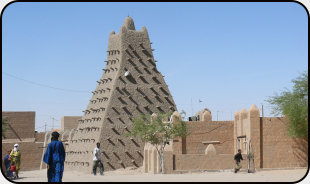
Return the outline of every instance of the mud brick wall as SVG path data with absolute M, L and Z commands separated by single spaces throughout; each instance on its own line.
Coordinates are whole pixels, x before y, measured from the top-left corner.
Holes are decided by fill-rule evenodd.
M 63 116 L 61 119 L 61 129 L 64 130 L 70 130 L 76 128 L 77 128 L 78 124 L 78 120 L 79 120 L 83 117 L 81 116 Z
M 301 167 L 308 167 L 308 141 L 300 139 L 291 138 L 288 134 L 286 125 L 286 121 L 284 118 L 276 117 L 265 117 L 263 118 L 259 116 L 259 110 L 256 105 L 252 105 L 248 111 L 246 109 L 242 109 L 240 113 L 238 110 L 235 114 L 234 133 L 234 138 L 236 141 L 237 136 L 241 136 L 245 135 L 247 138 L 240 138 L 240 143 L 234 142 L 234 149 L 235 151 L 240 147 L 245 154 L 249 148 L 248 145 L 250 142 L 251 148 L 251 152 L 254 152 L 255 166 L 257 168 L 278 168 Z M 247 139 L 247 142 L 244 141 Z
M 45 138 L 45 134 L 47 134 L 45 132 L 41 132 L 39 133 L 35 133 L 35 141 L 38 142 L 44 142 Z
M 238 149 L 242 149 L 242 153 L 248 154 L 250 152 L 254 154 L 255 163 L 255 168 L 261 168 L 262 163 L 262 159 L 261 159 L 263 156 L 261 151 L 262 151 L 261 147 L 262 143 L 262 137 L 261 132 L 262 126 L 260 122 L 260 115 L 259 110 L 255 104 L 254 104 L 249 108 L 248 112 L 244 107 L 240 112 L 238 110 L 235 114 L 234 127 L 234 152 L 236 153 Z
M 211 156 L 204 155 L 198 154 L 177 154 L 176 153 L 174 163 L 175 161 L 175 170 L 179 171 L 186 170 L 220 170 L 233 169 L 235 165 L 234 156 L 233 154 L 222 154 Z M 245 160 L 241 161 L 242 169 L 247 169 L 247 164 L 246 155 L 242 155 L 244 159 Z
M 2 112 L 2 117 L 8 117 L 9 119 L 9 123 L 21 139 L 22 138 L 34 138 L 35 136 L 35 112 Z M 14 139 L 18 138 L 16 136 L 10 128 L 8 127 L 4 135 L 5 139 Z
M 263 146 L 262 144 L 263 152 L 263 168 L 271 168 L 292 167 L 308 167 L 308 142 L 300 139 L 294 139 L 289 137 L 285 124 L 285 119 L 277 117 L 266 117 L 262 118 L 263 128 Z
M 42 157 L 43 143 L 29 142 L 15 142 L 18 143 L 20 148 L 21 154 L 21 166 L 20 171 L 39 170 Z M 2 143 L 2 160 L 6 154 L 8 149 L 13 149 L 15 143 Z
M 190 135 L 183 139 L 179 138 L 175 139 L 173 143 L 174 151 L 175 154 L 182 154 L 182 143 L 183 145 L 183 150 L 185 145 L 185 152 L 183 151 L 183 154 L 204 154 L 206 147 L 210 144 L 203 144 L 202 141 L 220 141 L 220 144 L 213 144 L 218 154 L 233 154 L 233 147 L 234 149 L 233 140 L 234 125 L 233 121 L 218 121 L 208 122 L 194 121 L 186 122 L 190 132 Z

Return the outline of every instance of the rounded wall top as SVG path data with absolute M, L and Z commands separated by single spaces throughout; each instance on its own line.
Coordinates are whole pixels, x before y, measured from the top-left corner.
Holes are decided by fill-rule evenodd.
M 129 30 L 135 30 L 135 27 L 133 19 L 129 16 L 127 18 L 126 16 L 125 22 L 124 20 L 123 26 L 127 28 Z
M 174 111 L 172 115 L 173 116 L 175 116 L 181 118 L 181 115 L 176 111 Z
M 235 120 L 239 121 L 237 120 L 239 120 L 240 112 L 238 111 L 236 111 L 235 114 L 234 118 L 235 116 Z
M 257 112 L 255 111 L 259 112 L 259 111 L 258 107 L 254 104 L 250 107 L 249 112 Z
M 213 144 L 209 144 L 206 149 L 205 151 L 205 155 L 211 156 L 216 155 L 216 150 Z
M 150 146 L 152 144 L 148 143 L 145 143 L 144 150 L 147 150 Z
M 176 122 L 176 119 L 181 120 L 182 119 L 180 114 L 176 111 L 175 110 L 171 116 L 172 122 Z
M 254 115 L 259 116 L 259 111 L 258 107 L 254 104 L 250 107 L 249 111 L 251 115 Z
M 153 146 L 152 144 L 148 143 L 145 149 L 146 150 L 152 150 Z
M 244 107 L 241 111 L 241 118 L 243 119 L 247 117 L 247 112 L 245 108 Z
M 211 110 L 207 109 L 209 108 L 205 108 L 201 110 L 196 113 L 195 116 L 201 115 L 205 112 L 207 111 L 210 112 L 211 115 Z
M 241 111 L 241 114 L 243 114 L 247 113 L 247 111 L 244 107 Z
M 240 112 L 237 110 L 234 114 L 235 119 L 238 120 L 239 118 Z
M 202 121 L 208 121 L 208 122 L 212 120 L 212 117 L 210 112 L 206 110 L 205 112 L 204 110 L 202 117 Z
M 201 111 L 203 112 L 208 111 L 211 113 L 211 110 L 207 108 L 205 108 Z
M 203 111 L 203 114 L 206 114 L 211 115 L 211 112 L 209 111 Z

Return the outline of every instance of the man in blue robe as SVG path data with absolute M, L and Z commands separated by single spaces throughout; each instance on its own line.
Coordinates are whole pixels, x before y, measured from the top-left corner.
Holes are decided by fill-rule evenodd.
M 53 132 L 52 134 L 51 143 L 49 143 L 46 151 L 44 155 L 43 160 L 47 165 L 47 169 L 48 182 L 62 182 L 62 178 L 64 169 L 65 153 L 64 146 L 63 148 L 63 143 L 60 141 L 58 141 L 59 133 L 57 132 Z

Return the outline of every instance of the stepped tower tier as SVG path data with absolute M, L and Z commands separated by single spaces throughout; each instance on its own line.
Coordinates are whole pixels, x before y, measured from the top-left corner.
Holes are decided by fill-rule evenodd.
M 124 134 L 130 131 L 132 124 L 132 118 L 141 114 L 149 114 L 172 111 L 177 111 L 176 106 L 162 75 L 157 69 L 152 50 L 147 30 L 144 26 L 141 31 L 136 31 L 133 19 L 127 16 L 117 35 L 113 30 L 109 36 L 106 65 L 95 89 L 82 118 L 79 122 L 78 128 L 76 129 L 72 138 L 67 144 L 66 149 L 66 159 L 65 166 L 74 169 L 82 171 L 91 172 L 92 168 L 93 150 L 96 146 L 97 141 L 101 143 L 101 147 L 103 151 L 102 158 L 104 166 L 106 171 L 121 168 L 142 166 L 144 143 L 137 139 L 125 136 Z

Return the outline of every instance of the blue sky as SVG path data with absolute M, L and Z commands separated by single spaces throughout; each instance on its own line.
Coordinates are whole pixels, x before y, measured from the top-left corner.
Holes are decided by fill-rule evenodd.
M 2 19 L 3 38 L 2 73 L 2 111 L 36 111 L 36 126 L 38 131 L 44 130 L 44 122 L 48 123 L 48 130 L 52 125 L 52 117 L 58 120 L 54 122 L 54 127 L 60 127 L 60 120 L 62 116 L 80 116 L 87 106 L 91 95 L 90 91 L 94 90 L 105 66 L 106 53 L 109 33 L 113 30 L 117 33 L 125 18 L 129 15 L 134 19 L 137 31 L 146 26 L 151 40 L 158 69 L 164 76 L 179 111 L 185 110 L 188 117 L 204 107 L 209 108 L 212 112 L 213 120 L 231 120 L 235 111 L 244 108 L 249 109 L 252 104 L 256 104 L 261 110 L 261 104 L 264 104 L 264 116 L 271 116 L 271 108 L 265 100 L 286 87 L 290 89 L 292 85 L 291 81 L 308 68 L 308 18 L 305 9 L 297 3 L 186 3 L 86 3 L 24 3 L 18 2 L 10 5 L 5 9 Z M 31 81 L 37 83 L 63 89 L 71 89 L 77 91 L 65 91 L 32 84 L 23 80 Z M 199 99 L 204 102 L 199 103 Z

